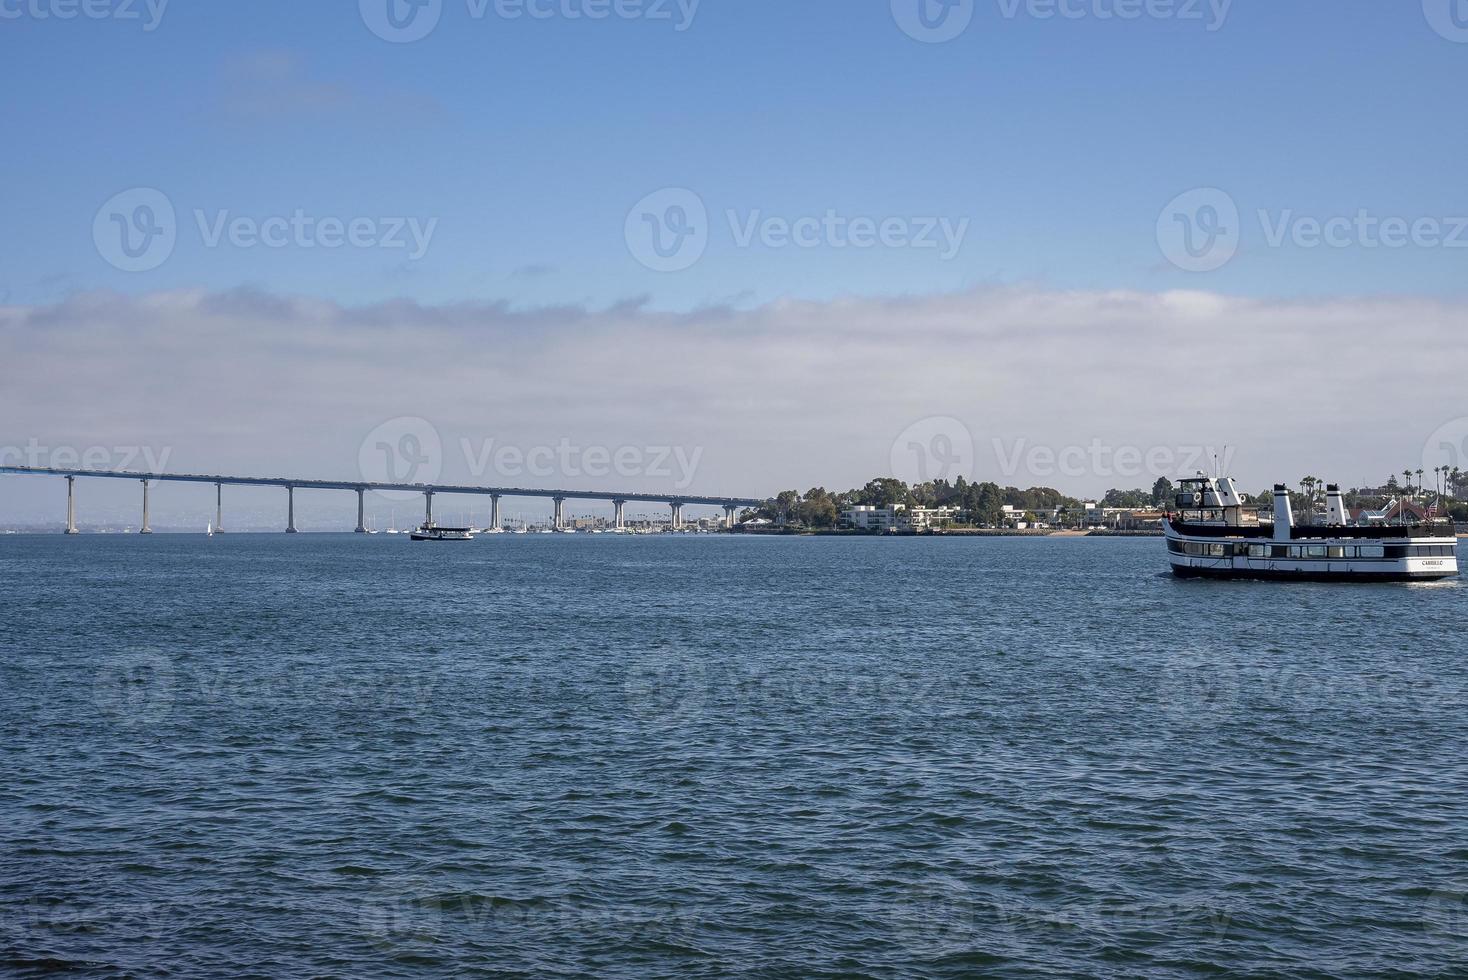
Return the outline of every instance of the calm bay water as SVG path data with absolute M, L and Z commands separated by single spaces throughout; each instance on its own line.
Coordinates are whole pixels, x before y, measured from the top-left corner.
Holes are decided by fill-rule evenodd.
M 533 975 L 726 976 L 1192 975 L 1226 970 L 1311 976 L 1461 972 L 1468 961 L 1468 642 L 1468 585 L 1291 586 L 1173 581 L 1159 539 L 797 539 L 498 536 L 458 545 L 415 545 L 393 536 L 0 537 L 0 974 L 307 976 Z

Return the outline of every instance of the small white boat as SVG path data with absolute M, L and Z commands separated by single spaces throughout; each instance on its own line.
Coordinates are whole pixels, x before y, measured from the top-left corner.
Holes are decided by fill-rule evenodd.
M 209 522 L 206 527 L 206 536 L 213 537 L 215 533 L 213 527 L 212 522 Z

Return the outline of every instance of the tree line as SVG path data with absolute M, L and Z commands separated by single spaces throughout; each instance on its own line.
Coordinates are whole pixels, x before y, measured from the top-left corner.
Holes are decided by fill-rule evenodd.
M 1003 487 L 993 482 L 971 482 L 960 476 L 952 482 L 942 479 L 911 485 L 891 477 L 875 478 L 861 487 L 834 494 L 819 486 L 802 493 L 794 490 L 783 491 L 758 509 L 758 517 L 816 528 L 836 527 L 842 511 L 857 506 L 925 508 L 954 507 L 966 512 L 968 525 L 997 525 L 1006 518 L 1003 509 L 1006 505 L 1033 518 L 1059 509 L 1082 511 L 1082 501 L 1049 487 Z M 1174 484 L 1161 477 L 1150 490 L 1109 490 L 1101 502 L 1103 506 L 1142 509 L 1170 503 Z
M 911 485 L 890 477 L 874 478 L 861 487 L 834 493 L 818 486 L 803 493 L 793 490 L 782 491 L 753 513 L 780 523 L 791 523 L 814 528 L 829 528 L 838 525 L 841 512 L 855 506 L 926 508 L 954 507 L 966 513 L 964 523 L 975 526 L 995 526 L 1005 521 L 1005 505 L 1033 521 L 1041 514 L 1083 511 L 1084 502 L 1050 487 L 1019 488 L 990 482 L 969 482 L 961 475 L 951 482 L 942 479 Z M 1380 509 L 1398 495 L 1438 497 L 1456 520 L 1468 522 L 1468 503 L 1454 499 L 1468 493 L 1468 481 L 1459 470 L 1444 468 L 1437 488 L 1425 488 L 1408 480 L 1400 484 L 1393 475 L 1382 488 L 1355 488 L 1343 492 L 1346 506 Z M 1171 507 L 1175 490 L 1173 482 L 1161 476 L 1150 489 L 1109 489 L 1098 502 L 1102 507 L 1140 510 Z M 1295 512 L 1308 515 L 1323 504 L 1326 483 L 1309 475 L 1299 481 L 1300 490 L 1291 493 Z M 1242 494 L 1246 504 L 1268 509 L 1273 506 L 1273 488 L 1252 495 Z M 1404 476 L 1416 476 L 1416 472 L 1404 471 Z

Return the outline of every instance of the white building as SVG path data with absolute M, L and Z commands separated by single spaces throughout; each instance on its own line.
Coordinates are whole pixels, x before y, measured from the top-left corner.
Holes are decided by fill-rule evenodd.
M 961 510 L 955 507 L 911 508 L 901 504 L 888 508 L 881 508 L 870 505 L 856 505 L 840 513 L 840 521 L 843 526 L 864 530 L 883 531 L 918 531 L 951 524 L 961 516 Z
M 880 508 L 870 505 L 856 505 L 842 512 L 840 516 L 840 524 L 862 530 L 887 530 L 893 527 L 897 511 L 901 509 L 901 504 L 896 508 Z

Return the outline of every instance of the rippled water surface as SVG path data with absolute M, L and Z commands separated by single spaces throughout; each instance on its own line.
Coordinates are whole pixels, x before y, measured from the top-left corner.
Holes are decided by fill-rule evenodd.
M 1468 686 L 1468 586 L 1290 586 L 1173 581 L 1159 539 L 795 539 L 493 536 L 462 545 L 415 545 L 394 536 L 0 537 L 0 973 L 275 977 L 482 974 L 657 976 L 1187 975 L 1228 971 L 1315 976 L 1462 972 L 1468 960 Z

